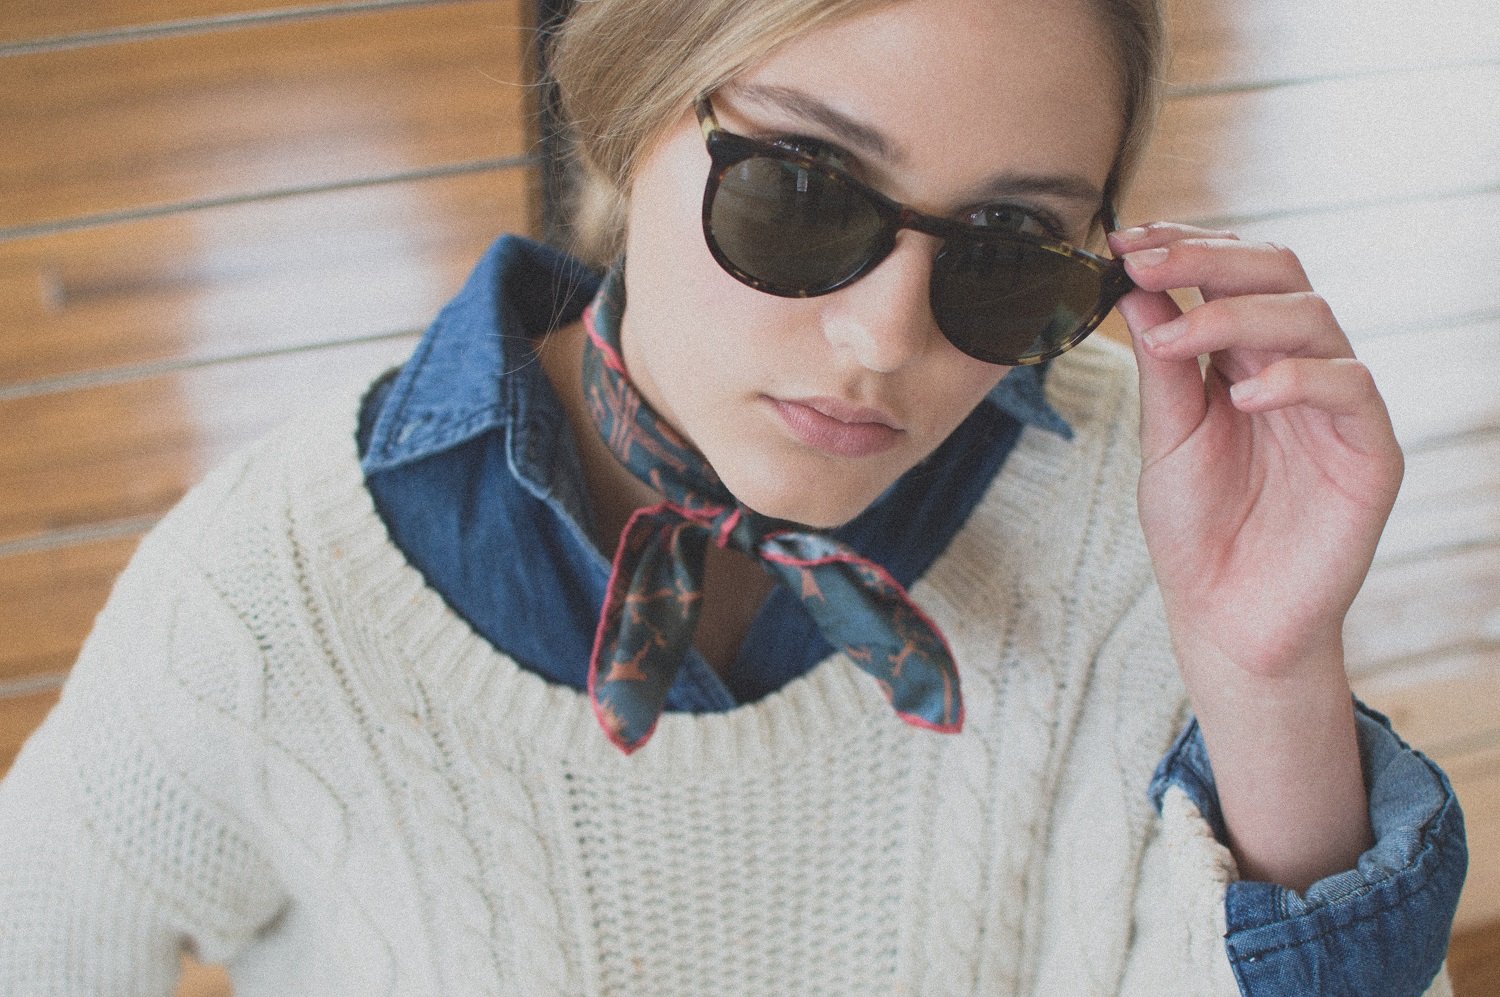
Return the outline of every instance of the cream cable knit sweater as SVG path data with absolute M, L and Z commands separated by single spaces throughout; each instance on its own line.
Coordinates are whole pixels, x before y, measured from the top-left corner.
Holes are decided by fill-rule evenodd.
M 0 789 L 0 992 L 8 994 L 168 994 L 181 944 L 231 966 L 239 997 L 298 995 L 1126 994 L 1237 993 L 1223 948 L 1223 895 L 1233 863 L 1181 791 L 1171 790 L 1159 818 L 1145 795 L 1151 773 L 1187 716 L 1132 504 L 1138 467 L 1130 362 L 1113 347 L 1086 344 L 1055 365 L 1047 390 L 1078 438 L 1027 430 L 985 500 L 912 594 L 945 631 L 961 665 L 968 715 L 962 735 L 937 735 L 901 724 L 863 673 L 836 656 L 774 696 L 724 715 L 667 715 L 645 749 L 625 759 L 596 729 L 586 697 L 528 674 L 475 636 L 392 547 L 363 486 L 354 445 L 356 391 L 283 429 L 213 473 L 147 538 L 115 589 L 56 708 Z

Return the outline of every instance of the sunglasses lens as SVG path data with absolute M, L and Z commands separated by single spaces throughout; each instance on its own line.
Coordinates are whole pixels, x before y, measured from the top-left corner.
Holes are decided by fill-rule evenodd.
M 1103 289 L 1103 274 L 1079 259 L 1020 240 L 977 240 L 956 246 L 949 242 L 934 261 L 931 302 L 936 323 L 951 342 L 965 353 L 988 362 L 1011 365 L 1036 359 L 1064 347 L 1093 317 L 1100 306 Z
M 843 286 L 888 251 L 891 227 L 874 200 L 837 176 L 775 155 L 752 155 L 723 168 L 712 183 L 705 228 L 712 250 L 730 272 L 758 289 L 785 296 L 818 295 Z M 1115 295 L 1106 293 L 1107 272 L 1078 257 L 1019 238 L 949 239 L 933 261 L 930 304 L 939 330 L 962 352 L 988 362 L 1007 365 L 1032 362 L 1065 349 Z
M 772 293 L 795 295 L 824 292 L 848 279 L 869 261 L 881 239 L 882 220 L 874 205 L 857 191 L 829 175 L 793 162 L 758 156 L 731 165 L 722 173 L 708 216 L 709 237 L 733 266 Z

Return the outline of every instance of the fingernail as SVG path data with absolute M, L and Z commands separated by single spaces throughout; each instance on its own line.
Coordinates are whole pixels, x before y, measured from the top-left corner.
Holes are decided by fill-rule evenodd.
M 1143 337 L 1148 347 L 1157 348 L 1171 344 L 1181 338 L 1186 330 L 1185 324 L 1179 319 L 1174 319 L 1157 326 L 1144 333 Z
M 1252 379 L 1234 383 L 1230 388 L 1231 399 L 1237 404 L 1253 403 L 1264 394 L 1264 386 L 1260 381 Z
M 1167 258 L 1169 252 L 1167 247 L 1157 247 L 1125 254 L 1124 258 L 1129 264 L 1140 268 L 1151 267 L 1159 264 Z
M 1118 239 L 1129 242 L 1133 242 L 1147 236 L 1147 228 L 1137 226 L 1115 232 L 1114 234 Z

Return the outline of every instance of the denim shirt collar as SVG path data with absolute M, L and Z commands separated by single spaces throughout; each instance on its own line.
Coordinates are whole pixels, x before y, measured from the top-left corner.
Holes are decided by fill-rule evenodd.
M 363 462 L 366 475 L 392 469 L 450 449 L 492 430 L 504 431 L 510 471 L 535 495 L 560 501 L 573 510 L 583 509 L 576 455 L 564 413 L 535 357 L 536 341 L 549 330 L 575 321 L 596 292 L 601 276 L 556 249 L 516 236 L 503 236 L 491 246 L 459 294 L 442 311 L 396 379 L 374 427 Z M 1012 369 L 980 404 L 991 405 L 1020 422 L 1071 439 L 1073 431 L 1044 398 L 1045 364 Z

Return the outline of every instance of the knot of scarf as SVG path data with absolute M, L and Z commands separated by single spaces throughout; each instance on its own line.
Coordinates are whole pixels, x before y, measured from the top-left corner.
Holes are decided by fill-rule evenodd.
M 620 535 L 591 654 L 587 687 L 595 714 L 610 740 L 627 754 L 644 745 L 656 727 L 668 692 L 692 643 L 703 596 L 703 573 L 708 542 L 746 553 L 797 595 L 827 641 L 874 678 L 900 718 L 914 725 L 944 732 L 959 731 L 964 719 L 957 669 L 944 637 L 890 573 L 828 534 L 760 515 L 736 501 L 705 459 L 646 403 L 628 379 L 620 352 L 620 322 L 624 309 L 623 267 L 612 269 L 585 313 L 583 384 L 589 411 L 606 446 L 625 468 L 663 497 L 663 502 L 634 511 Z

